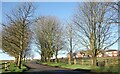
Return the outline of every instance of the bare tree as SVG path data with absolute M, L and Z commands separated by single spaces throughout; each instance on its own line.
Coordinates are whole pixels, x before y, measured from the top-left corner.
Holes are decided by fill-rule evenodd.
M 28 56 L 34 54 L 30 51 L 32 51 L 29 46 L 23 51 L 23 58 L 24 62 L 28 62 L 27 61 Z
M 6 14 L 8 21 L 7 23 L 3 24 L 4 26 L 8 28 L 7 32 L 2 34 L 6 34 L 1 38 L 5 41 L 3 41 L 3 47 L 6 46 L 10 45 L 10 49 L 9 50 L 11 50 L 15 49 L 15 53 L 17 53 L 18 57 L 18 67 L 21 68 L 21 65 L 23 52 L 27 47 L 30 41 L 31 37 L 31 32 L 29 27 L 31 23 L 31 18 L 33 15 L 34 9 L 35 9 L 32 3 L 23 3 L 22 6 L 20 6 L 15 10 L 12 11 L 11 15 Z M 6 52 L 7 52 L 9 53 L 8 49 Z M 4 42 L 7 42 L 7 44 L 5 43 Z M 5 49 L 6 48 L 2 49 L 5 50 Z
M 2 29 L 0 25 L 0 50 L 2 47 Z
M 41 55 L 41 60 L 44 60 L 45 62 L 46 58 L 49 64 L 50 60 L 54 53 L 55 45 L 55 43 L 54 45 L 57 30 L 56 27 L 57 27 L 59 23 L 58 23 L 56 18 L 52 16 L 42 16 L 37 19 L 35 25 L 36 23 L 35 32 L 38 43 L 37 44 L 41 45 L 39 47 Z
M 114 44 L 115 43 L 116 43 L 119 38 L 117 38 L 117 34 L 115 33 L 118 32 L 114 30 L 116 30 L 116 22 L 115 22 L 112 20 L 117 18 L 115 18 L 116 16 L 116 11 L 115 11 L 111 8 L 111 4 L 113 3 L 108 3 L 104 2 L 104 3 L 86 2 L 88 3 L 84 3 L 78 6 L 78 10 L 76 14 L 75 13 L 73 21 L 76 26 L 77 26 L 78 30 L 78 32 L 77 32 L 79 36 L 80 42 L 85 48 L 86 46 L 86 49 L 88 49 L 90 55 L 92 56 L 93 60 L 93 66 L 96 66 L 96 61 L 97 57 L 96 57 L 100 52 L 100 50 L 104 50 L 108 48 Z
M 58 61 L 58 57 L 56 56 L 58 56 L 58 52 L 64 48 L 65 40 L 64 42 L 63 34 L 64 30 L 63 32 L 63 28 L 59 22 L 56 23 L 58 23 L 55 28 L 54 35 L 55 33 L 54 38 L 54 49 L 55 59 L 55 63 L 59 62 Z
M 9 27 L 5 26 L 3 26 L 2 33 L 2 47 L 3 51 L 8 53 L 10 55 L 15 57 L 16 63 L 17 65 L 18 61 L 18 52 L 20 51 L 17 44 L 18 42 L 18 40 L 17 39 L 13 37 L 13 35 L 12 36 L 13 33 L 12 28 L 13 30 L 13 26 Z M 14 30 L 16 34 L 17 31 Z M 14 38 L 14 42 L 13 39 L 13 38 Z
M 66 28 L 66 38 L 65 36 L 66 40 L 68 46 L 69 44 L 68 49 L 68 56 L 69 54 L 68 60 L 68 64 L 71 64 L 71 60 L 73 59 L 73 51 L 74 51 L 76 46 L 77 46 L 79 40 L 78 40 L 76 35 L 75 32 L 75 25 L 74 27 L 73 23 L 69 24 L 68 24 Z

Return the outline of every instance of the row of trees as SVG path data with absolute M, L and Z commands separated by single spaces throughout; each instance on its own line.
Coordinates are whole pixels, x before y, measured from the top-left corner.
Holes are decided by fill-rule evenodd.
M 50 16 L 43 16 L 39 17 L 39 18 L 35 20 L 35 30 L 34 28 L 35 32 L 37 41 L 36 43 L 40 46 L 38 46 L 41 54 L 41 61 L 44 62 L 50 62 L 51 57 L 53 57 L 53 53 L 54 55 L 55 53 L 56 63 L 58 62 L 57 54 L 58 56 L 58 51 L 62 49 L 63 47 L 64 42 L 62 38 L 62 29 L 61 25 L 59 21 L 56 17 Z
M 7 15 L 6 14 L 8 22 L 3 24 L 2 41 L 2 50 L 13 56 L 16 58 L 16 62 L 18 67 L 21 68 L 21 62 L 25 53 L 29 48 L 29 46 L 31 42 L 31 40 L 33 40 L 32 36 L 36 37 L 35 38 L 36 43 L 40 51 L 39 52 L 41 56 L 41 61 L 43 62 L 47 62 L 49 63 L 51 58 L 54 54 L 55 56 L 55 60 L 56 64 L 58 61 L 58 57 L 57 59 L 58 53 L 58 51 L 62 49 L 68 49 L 69 55 L 70 53 L 70 58 L 68 59 L 68 63 L 71 64 L 71 60 L 73 57 L 73 51 L 75 48 L 75 46 L 77 46 L 81 45 L 86 48 L 89 52 L 93 59 L 93 64 L 95 67 L 96 63 L 97 55 L 103 50 L 104 50 L 109 47 L 115 43 L 116 43 L 119 38 L 116 35 L 116 28 L 118 21 L 116 9 L 117 5 L 116 5 L 113 3 L 102 3 L 86 2 L 88 3 L 84 3 L 78 6 L 77 12 L 75 13 L 71 22 L 73 23 L 67 23 L 64 27 L 63 25 L 57 17 L 53 16 L 41 16 L 36 19 L 33 19 L 33 15 L 35 8 L 32 3 L 25 3 L 21 6 L 14 10 L 11 15 Z M 30 29 L 31 25 L 34 25 L 34 29 Z

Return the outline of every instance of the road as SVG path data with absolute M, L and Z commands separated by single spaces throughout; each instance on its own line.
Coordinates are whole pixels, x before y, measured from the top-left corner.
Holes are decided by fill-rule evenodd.
M 60 68 L 48 66 L 44 65 L 38 64 L 35 62 L 29 62 L 31 63 L 27 63 L 26 65 L 29 69 L 29 70 L 25 72 L 39 72 L 37 71 L 42 72 L 44 71 L 45 72 L 48 71 L 46 72 L 57 71 L 69 71 L 73 69 L 70 69 Z
M 61 68 L 49 66 L 38 64 L 35 62 L 29 62 L 31 63 L 27 63 L 26 65 L 29 69 L 30 70 L 24 72 L 27 73 L 35 74 L 33 73 L 37 74 L 42 73 L 42 74 L 47 72 L 48 74 L 48 72 L 52 74 L 59 74 L 60 73 L 61 74 L 62 71 L 62 74 L 70 73 L 79 74 L 90 74 L 91 73 L 90 70 L 82 70 L 78 69 L 74 70 L 73 69 Z

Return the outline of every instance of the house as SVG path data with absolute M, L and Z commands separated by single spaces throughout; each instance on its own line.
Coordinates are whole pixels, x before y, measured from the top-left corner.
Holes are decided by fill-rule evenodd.
M 103 52 L 98 54 L 97 57 L 117 57 L 119 55 L 120 51 L 113 49 L 108 49 L 110 50 L 106 50 Z
M 107 57 L 117 57 L 119 55 L 120 51 L 116 50 L 106 50 L 104 56 Z
M 87 57 L 91 57 L 92 56 L 88 55 L 86 51 L 80 51 L 82 52 L 78 51 L 75 51 L 73 54 L 73 59 L 75 57 L 77 58 L 81 58 L 85 57 L 83 58 Z M 68 52 L 67 57 L 70 57 L 70 54 Z
M 117 57 L 120 53 L 120 51 L 116 50 L 111 49 L 107 50 L 98 54 L 97 57 Z M 88 52 L 84 51 L 80 51 L 82 52 L 78 51 L 73 53 L 75 53 L 74 57 L 75 55 L 76 58 L 80 58 L 83 57 L 81 58 L 85 57 L 83 58 L 88 57 L 93 57 L 90 55 L 86 53 Z M 70 57 L 68 52 L 67 57 Z
M 104 54 L 100 53 L 96 56 L 99 57 L 104 57 Z

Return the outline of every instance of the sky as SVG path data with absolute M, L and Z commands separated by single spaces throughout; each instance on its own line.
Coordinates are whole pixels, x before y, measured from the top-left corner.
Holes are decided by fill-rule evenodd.
M 46 2 L 38 2 L 34 3 L 34 4 L 37 9 L 35 12 L 35 16 L 39 16 L 43 15 L 48 16 L 49 15 L 58 17 L 60 20 L 64 22 L 70 20 L 68 19 L 72 16 L 72 12 L 73 13 L 75 8 L 77 4 L 78 3 L 72 2 L 66 2 L 68 3 L 64 2 L 57 2 L 59 3 L 55 2 L 50 2 L 52 3 Z M 19 3 L 15 2 L 3 2 L 2 5 L 2 19 L 4 23 L 5 19 L 5 14 L 7 14 L 11 13 L 11 9 L 14 9 L 18 6 L 16 5 L 20 5 L 20 1 Z M 15 58 L 11 57 L 8 55 L 2 53 L 1 55 L 0 53 L 0 59 L 13 59 Z M 38 53 L 35 53 L 35 58 L 39 58 L 40 57 Z M 57 57 L 66 56 L 65 54 L 62 54 L 63 53 L 65 52 L 61 52 L 61 54 L 61 55 Z M 35 45 L 33 44 L 32 43 L 32 48 L 35 49 L 37 49 Z
M 97 2 L 106 2 L 104 1 L 109 2 L 118 2 L 118 0 L 0 0 L 3 2 L 27 2 L 25 1 L 29 2 L 27 1 L 34 2 L 90 2 L 88 1 Z
M 70 20 L 70 19 L 75 11 L 75 9 L 78 3 L 74 2 L 38 2 L 34 3 L 37 8 L 37 10 L 35 12 L 35 16 L 47 15 L 45 16 L 49 15 L 58 17 L 61 21 L 65 22 L 69 20 Z M 20 1 L 19 3 L 15 2 L 2 2 L 2 18 L 0 18 L 0 20 L 6 21 L 5 20 L 5 14 L 10 14 L 11 9 L 13 9 L 17 7 L 17 5 L 20 5 Z M 0 53 L 0 61 L 1 59 L 4 60 L 14 59 L 14 57 L 10 57 L 9 55 L 2 53 Z M 118 49 L 117 44 L 116 43 L 115 45 L 110 48 L 112 49 Z M 35 55 L 35 58 L 40 58 L 39 54 L 34 52 L 34 50 L 33 51 Z M 67 55 L 62 53 L 65 53 L 63 52 L 65 51 L 59 53 L 61 53 L 58 57 L 65 56 Z M 35 49 L 37 49 L 35 45 L 33 44 L 32 43 L 32 48 Z
M 36 8 L 37 8 L 35 14 L 36 16 L 45 15 L 53 15 L 58 17 L 62 20 L 65 20 L 66 18 L 66 20 L 71 16 L 74 11 L 74 10 L 77 5 L 77 3 L 73 2 L 66 2 L 68 3 L 64 2 L 38 2 L 34 3 L 34 4 Z M 19 2 L 20 3 L 14 2 L 3 2 L 2 5 L 2 11 L 3 15 L 2 13 L 3 19 L 4 21 L 4 14 L 7 13 L 12 13 L 9 11 L 12 11 L 10 10 L 16 8 L 16 6 L 22 4 Z

